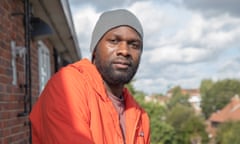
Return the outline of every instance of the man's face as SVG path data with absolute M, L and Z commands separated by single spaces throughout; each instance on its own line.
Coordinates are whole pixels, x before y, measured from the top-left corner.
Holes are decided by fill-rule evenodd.
M 142 40 L 141 38 L 135 30 L 127 26 L 120 26 L 109 31 L 105 34 L 99 42 L 93 55 L 93 61 L 97 68 L 103 78 L 104 81 L 110 85 L 122 85 L 127 83 L 132 79 L 136 72 L 138 68 L 139 62 L 141 57 L 142 49 Z

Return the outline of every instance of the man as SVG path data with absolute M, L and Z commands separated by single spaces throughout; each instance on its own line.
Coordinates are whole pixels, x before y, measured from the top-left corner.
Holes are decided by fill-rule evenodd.
M 143 45 L 143 32 L 142 27 L 138 19 L 129 11 L 120 9 L 106 12 L 101 15 L 93 31 L 90 48 L 92 52 L 92 61 L 84 59 L 63 68 L 52 77 L 47 84 L 39 99 L 35 105 L 30 115 L 30 119 L 32 124 L 32 136 L 33 144 L 124 144 L 150 144 L 149 118 L 146 113 L 135 101 L 124 85 L 130 81 L 133 77 L 138 68 L 139 62 L 141 57 Z

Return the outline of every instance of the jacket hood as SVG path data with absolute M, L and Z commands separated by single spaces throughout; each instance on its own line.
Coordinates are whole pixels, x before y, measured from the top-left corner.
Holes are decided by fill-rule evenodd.
M 107 100 L 106 91 L 104 86 L 104 82 L 102 78 L 95 65 L 91 63 L 92 62 L 85 58 L 75 63 L 71 64 L 71 66 L 75 68 L 82 74 L 86 77 L 86 81 L 90 81 L 88 82 L 91 83 L 92 87 L 101 97 L 105 102 Z M 101 95 L 104 93 L 105 93 L 105 95 Z

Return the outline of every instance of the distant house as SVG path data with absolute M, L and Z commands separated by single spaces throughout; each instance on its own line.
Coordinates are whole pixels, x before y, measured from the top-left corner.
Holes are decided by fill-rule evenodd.
M 199 89 L 182 89 L 182 93 L 185 94 L 189 95 L 189 99 L 188 100 L 190 104 L 191 104 L 195 111 L 195 112 L 200 113 L 201 111 L 201 105 L 200 107 L 201 103 L 201 97 Z
M 190 104 L 191 104 L 194 109 L 196 113 L 200 113 L 201 111 L 201 106 L 200 108 L 201 101 L 201 97 L 199 89 L 181 89 L 181 93 L 185 95 L 188 95 L 189 96 L 188 100 Z M 168 97 L 171 97 L 172 95 L 173 89 L 171 89 L 167 92 L 166 96 Z
M 171 97 L 156 95 L 153 95 L 149 96 L 145 96 L 145 100 L 146 102 L 150 102 L 159 103 L 161 105 L 165 106 L 169 100 L 170 98 Z
M 69 5 L 67 0 L 0 0 L 0 144 L 27 144 L 31 143 L 30 124 L 29 125 L 28 115 L 42 90 L 50 77 L 63 66 L 81 59 L 81 54 L 73 24 Z
M 215 136 L 215 132 L 219 125 L 222 123 L 229 121 L 240 121 L 240 99 L 238 95 L 235 95 L 231 100 L 223 109 L 216 112 L 211 115 L 208 120 L 209 124 L 209 126 L 207 130 L 210 134 L 210 136 Z

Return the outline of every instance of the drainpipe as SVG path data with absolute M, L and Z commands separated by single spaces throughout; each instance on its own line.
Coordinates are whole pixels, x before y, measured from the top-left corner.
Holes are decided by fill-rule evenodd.
M 24 0 L 24 15 L 25 33 L 25 38 L 26 56 L 26 72 L 25 79 L 26 83 L 25 87 L 26 97 L 28 101 L 27 103 L 29 104 L 29 108 L 28 112 L 30 113 L 32 108 L 32 99 L 31 95 L 32 93 L 31 89 L 32 91 L 31 85 L 32 87 L 31 80 L 31 53 L 30 42 L 31 38 L 30 31 L 30 20 L 31 16 L 29 0 Z M 32 142 L 31 128 L 31 124 L 29 121 L 29 143 L 31 144 Z
M 31 88 L 32 90 L 31 85 L 32 85 L 31 82 L 31 55 L 30 40 L 31 42 L 30 27 L 31 27 L 30 22 L 31 15 L 30 10 L 29 0 L 25 0 L 24 3 L 24 10 L 25 16 L 24 20 L 25 24 L 25 46 L 27 50 L 26 63 L 26 93 L 28 97 L 29 107 L 29 112 L 31 111 L 32 107 L 31 95 L 32 93 Z
M 31 80 L 31 53 L 30 49 L 31 33 L 30 34 L 31 30 L 30 28 L 31 26 L 30 22 L 31 14 L 29 0 L 23 0 L 24 6 L 24 14 L 20 13 L 12 13 L 12 16 L 23 15 L 24 17 L 23 21 L 24 23 L 24 30 L 25 36 L 24 34 L 26 52 L 25 55 L 24 59 L 25 67 L 25 84 L 20 86 L 21 88 L 22 86 L 25 90 L 24 101 L 24 111 L 20 113 L 18 113 L 17 117 L 23 117 L 28 116 L 31 111 L 32 107 L 32 99 L 31 94 L 32 96 L 32 91 L 31 85 L 32 87 Z M 32 144 L 31 125 L 30 121 L 25 124 L 29 125 L 29 144 Z M 16 48 L 15 43 L 11 43 L 12 47 Z

